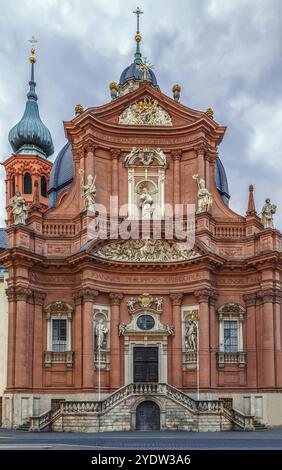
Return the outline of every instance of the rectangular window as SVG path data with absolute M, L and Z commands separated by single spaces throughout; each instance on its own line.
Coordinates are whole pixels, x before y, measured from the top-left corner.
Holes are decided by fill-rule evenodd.
M 236 321 L 224 321 L 224 352 L 229 353 L 237 353 L 238 351 L 238 322 Z
M 63 352 L 67 350 L 67 320 L 63 319 L 53 319 L 52 322 L 52 351 L 55 352 Z

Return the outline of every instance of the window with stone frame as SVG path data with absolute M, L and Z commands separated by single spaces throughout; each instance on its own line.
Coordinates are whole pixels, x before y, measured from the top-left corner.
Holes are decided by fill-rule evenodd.
M 69 338 L 67 336 L 67 319 L 56 318 L 52 318 L 52 341 L 51 350 L 54 352 L 64 352 L 68 350 L 68 342 Z
M 240 367 L 244 367 L 246 362 L 246 353 L 244 352 L 243 329 L 244 320 L 246 312 L 245 308 L 241 305 L 236 303 L 225 303 L 217 309 L 217 313 L 219 322 L 219 340 L 218 363 L 218 367 L 224 367 L 225 364 L 239 364 Z
M 44 361 L 45 367 L 49 367 L 54 363 L 66 363 L 68 367 L 72 367 L 73 361 L 71 326 L 72 321 L 73 307 L 69 304 L 62 301 L 57 301 L 49 304 L 45 307 L 45 311 L 47 319 L 47 349 L 45 353 Z

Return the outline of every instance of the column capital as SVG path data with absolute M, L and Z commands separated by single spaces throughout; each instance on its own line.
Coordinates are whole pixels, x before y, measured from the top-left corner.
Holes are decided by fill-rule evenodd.
M 91 288 L 82 288 L 82 289 L 75 291 L 73 297 L 75 301 L 79 301 L 76 299 L 80 298 L 84 300 L 85 301 L 94 301 L 97 296 L 99 295 L 99 291 L 95 290 Z
M 121 301 L 123 297 L 123 294 L 121 293 L 109 293 L 109 297 L 110 299 L 111 305 L 120 305 Z
M 33 293 L 31 289 L 23 286 L 15 286 L 15 300 L 19 301 L 23 301 L 28 302 L 32 297 Z
M 197 156 L 201 155 L 205 155 L 208 150 L 208 147 L 206 143 L 204 142 L 202 142 L 195 146 L 195 150 L 197 154 Z
M 182 150 L 178 149 L 180 150 L 173 150 L 170 152 L 171 156 L 172 157 L 174 161 L 179 161 L 182 155 Z
M 34 290 L 33 292 L 34 302 L 36 305 L 40 305 L 42 306 L 46 297 L 46 293 L 42 291 L 38 290 Z
M 6 289 L 6 294 L 9 302 L 12 302 L 16 300 L 16 294 L 15 287 L 13 286 L 11 286 Z
M 119 149 L 112 149 L 111 147 L 110 151 L 111 159 L 114 160 L 118 160 L 121 154 L 121 150 Z
M 97 146 L 95 143 L 90 140 L 88 142 L 87 140 L 85 144 L 84 142 L 83 148 L 86 153 L 91 152 L 89 153 L 93 153 L 96 150 Z
M 172 305 L 175 306 L 181 306 L 183 297 L 183 294 L 181 293 L 172 293 L 171 295 L 170 293 L 170 298 L 172 302 Z
M 255 306 L 256 304 L 257 297 L 257 293 L 249 293 L 251 294 L 247 294 L 243 295 L 243 299 L 247 307 Z
M 194 294 L 197 299 L 201 304 L 201 302 L 205 302 L 208 303 L 210 299 L 212 303 L 213 302 L 216 300 L 217 296 L 216 291 L 212 290 L 214 289 L 207 288 L 203 288 L 205 289 L 200 289 L 195 291 Z
M 270 303 L 281 302 L 282 297 L 282 293 L 280 289 L 274 288 L 268 288 L 270 289 L 266 289 L 259 291 L 258 290 L 257 296 L 258 300 L 263 303 Z
M 211 290 L 210 297 L 210 305 L 215 306 L 218 298 L 218 294 L 215 290 Z

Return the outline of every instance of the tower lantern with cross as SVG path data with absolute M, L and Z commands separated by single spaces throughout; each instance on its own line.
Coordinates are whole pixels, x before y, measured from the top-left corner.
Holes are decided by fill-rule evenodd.
M 30 40 L 31 48 L 29 59 L 31 66 L 31 72 L 25 110 L 23 115 L 19 122 L 10 130 L 8 138 L 13 151 L 11 155 L 3 164 L 6 170 L 6 205 L 8 216 L 8 224 L 13 223 L 11 203 L 16 193 L 20 193 L 24 198 L 29 208 L 35 207 L 43 211 L 48 208 L 48 185 L 52 164 L 46 159 L 53 154 L 54 150 L 51 134 L 49 130 L 41 120 L 39 112 L 38 101 L 38 97 L 36 92 L 35 71 L 36 56 L 35 53 L 35 46 L 38 42 L 33 35 Z

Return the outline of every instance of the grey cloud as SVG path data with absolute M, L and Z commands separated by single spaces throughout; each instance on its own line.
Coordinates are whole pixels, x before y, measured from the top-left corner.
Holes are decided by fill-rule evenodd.
M 282 66 L 281 60 L 282 2 L 278 0 L 201 0 L 156 1 L 142 0 L 138 6 L 145 12 L 141 19 L 142 52 L 155 66 L 154 70 L 163 93 L 171 95 L 171 86 L 178 81 L 182 86 L 181 103 L 196 109 L 214 108 L 216 121 L 229 127 L 219 151 L 228 175 L 231 194 L 231 208 L 244 214 L 247 204 L 248 184 L 254 183 L 258 211 L 268 195 L 276 203 L 282 206 L 282 187 L 281 183 L 282 161 L 281 149 L 282 145 L 282 88 L 281 84 Z M 87 107 L 99 105 L 109 100 L 108 83 L 113 80 L 118 80 L 121 72 L 132 60 L 134 49 L 135 20 L 131 12 L 136 6 L 136 1 L 62 0 L 24 0 L 11 0 L 5 3 L 0 0 L 0 29 L 2 33 L 2 47 L 0 51 L 0 104 L 1 108 L 0 127 L 0 145 L 3 160 L 9 155 L 10 149 L 7 139 L 8 131 L 20 118 L 24 110 L 29 74 L 27 38 L 34 34 L 39 38 L 36 78 L 41 117 L 51 130 L 57 154 L 65 140 L 62 121 L 72 118 L 74 105 L 79 102 Z M 2 182 L 0 194 L 2 205 L 2 224 L 4 221 L 4 187 Z M 282 209 L 276 216 L 276 225 L 282 229 Z

